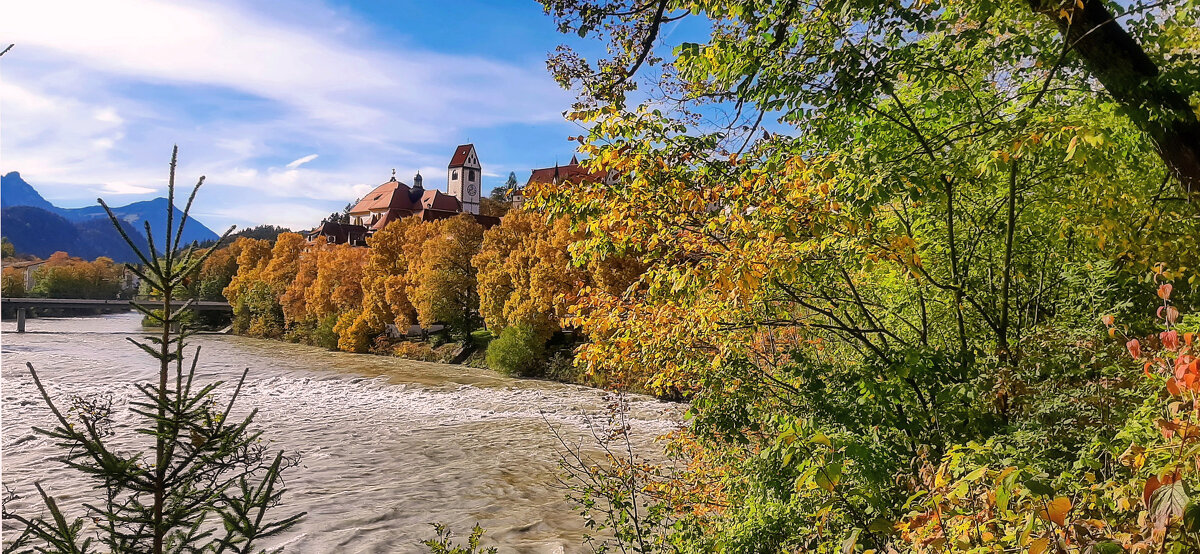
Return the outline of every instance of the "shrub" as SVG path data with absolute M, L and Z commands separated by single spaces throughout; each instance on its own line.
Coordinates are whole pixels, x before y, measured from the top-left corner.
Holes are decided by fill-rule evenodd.
M 561 382 L 586 384 L 585 374 L 578 368 L 574 365 L 574 357 L 569 350 L 556 350 L 545 361 L 543 375 L 548 379 Z
M 335 313 L 327 316 L 320 321 L 312 335 L 312 341 L 315 345 L 332 350 L 338 349 L 338 335 L 335 328 L 339 320 L 339 315 Z
M 425 361 L 434 361 L 435 358 L 433 349 L 427 344 L 418 342 L 404 341 L 396 345 L 393 349 L 393 354 L 397 357 L 414 360 Z
M 544 342 L 529 325 L 518 325 L 505 328 L 496 339 L 489 344 L 487 352 L 487 363 L 489 367 L 506 375 L 521 376 L 534 376 L 537 372 L 544 347 Z

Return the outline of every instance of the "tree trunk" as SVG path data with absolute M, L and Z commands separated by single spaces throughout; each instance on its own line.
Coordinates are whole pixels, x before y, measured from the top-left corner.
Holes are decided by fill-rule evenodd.
M 1142 48 L 1117 22 L 1102 0 L 1083 0 L 1083 9 L 1074 9 L 1070 20 L 1060 16 L 1059 3 L 1042 0 L 1029 0 L 1034 10 L 1051 18 L 1081 58 L 1089 71 L 1126 110 L 1136 125 L 1150 136 L 1159 155 L 1192 202 L 1200 203 L 1200 121 L 1188 103 L 1187 96 L 1161 80 L 1159 69 Z M 1069 12 L 1075 4 L 1067 4 Z

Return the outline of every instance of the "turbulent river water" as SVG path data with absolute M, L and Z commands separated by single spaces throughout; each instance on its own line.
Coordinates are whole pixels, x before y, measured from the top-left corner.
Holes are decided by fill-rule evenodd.
M 421 552 L 420 540 L 433 537 L 431 522 L 446 522 L 462 539 L 476 522 L 486 529 L 485 541 L 507 552 L 581 552 L 583 524 L 557 483 L 559 445 L 549 426 L 554 426 L 570 440 L 588 437 L 589 415 L 603 412 L 606 401 L 602 391 L 541 381 L 508 379 L 484 370 L 382 357 L 331 352 L 311 347 L 224 335 L 194 336 L 192 346 L 200 346 L 200 379 L 234 381 L 246 367 L 250 374 L 237 406 L 260 410 L 255 421 L 274 448 L 301 454 L 301 465 L 284 474 L 288 491 L 275 516 L 308 511 L 302 523 L 272 544 L 290 552 Z M 21 496 L 8 507 L 21 513 L 41 513 L 32 484 L 38 480 L 64 505 L 96 498 L 88 483 L 53 459 L 61 452 L 30 428 L 52 426 L 52 416 L 38 396 L 24 364 L 31 361 L 57 400 L 74 395 L 112 395 L 118 425 L 131 419 L 127 405 L 137 383 L 156 379 L 155 361 L 123 338 L 140 335 L 139 316 L 133 313 L 83 318 L 52 318 L 29 320 L 29 333 L 16 334 L 13 322 L 2 323 L 2 407 L 2 481 Z M 635 446 L 651 457 L 658 448 L 654 439 L 679 425 L 681 406 L 633 397 L 629 414 Z

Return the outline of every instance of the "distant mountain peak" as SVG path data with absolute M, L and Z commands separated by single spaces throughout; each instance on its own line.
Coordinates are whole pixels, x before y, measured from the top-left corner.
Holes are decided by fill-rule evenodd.
M 50 240 L 46 245 L 36 242 L 36 234 L 47 235 L 46 231 L 35 231 L 34 226 L 24 225 L 25 219 L 34 218 L 44 228 L 62 227 L 46 214 L 40 216 L 34 212 L 23 211 L 5 212 L 12 219 L 5 224 L 5 234 L 21 249 L 22 242 L 28 244 L 29 253 L 54 246 L 50 243 L 76 241 L 75 247 L 64 243 L 60 249 L 75 255 L 87 255 L 92 250 L 107 252 L 112 247 L 87 244 L 99 239 L 84 232 L 85 228 L 89 230 L 102 220 L 104 226 L 109 225 L 104 208 L 98 205 L 69 209 L 59 208 L 47 201 L 28 183 L 15 170 L 0 177 L 0 202 L 4 208 L 17 207 L 30 207 L 40 209 L 65 219 L 79 229 L 79 233 L 48 233 L 57 240 Z M 164 211 L 169 200 L 163 196 L 152 199 L 110 208 L 115 216 L 124 224 L 128 224 L 140 234 L 143 221 L 149 221 L 154 229 L 155 240 L 165 246 L 166 237 L 161 228 L 165 225 Z M 188 244 L 194 241 L 201 242 L 219 239 L 218 235 L 193 217 L 189 217 L 185 226 L 181 244 Z M 176 205 L 173 209 L 176 223 L 182 220 L 182 211 Z M 67 241 L 57 239 L 61 236 L 81 237 Z M 32 234 L 19 239 L 18 235 Z M 79 252 L 73 252 L 68 248 L 75 248 Z
M 57 211 L 56 207 L 44 198 L 28 183 L 22 179 L 18 171 L 12 171 L 0 177 L 0 207 L 21 206 L 30 206 L 53 212 Z

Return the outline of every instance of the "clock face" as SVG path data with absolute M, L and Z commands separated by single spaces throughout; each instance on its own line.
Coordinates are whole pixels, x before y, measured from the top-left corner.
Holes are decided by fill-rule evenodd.
M 475 195 L 476 191 L 474 184 L 468 184 L 466 187 L 466 195 L 471 196 Z

